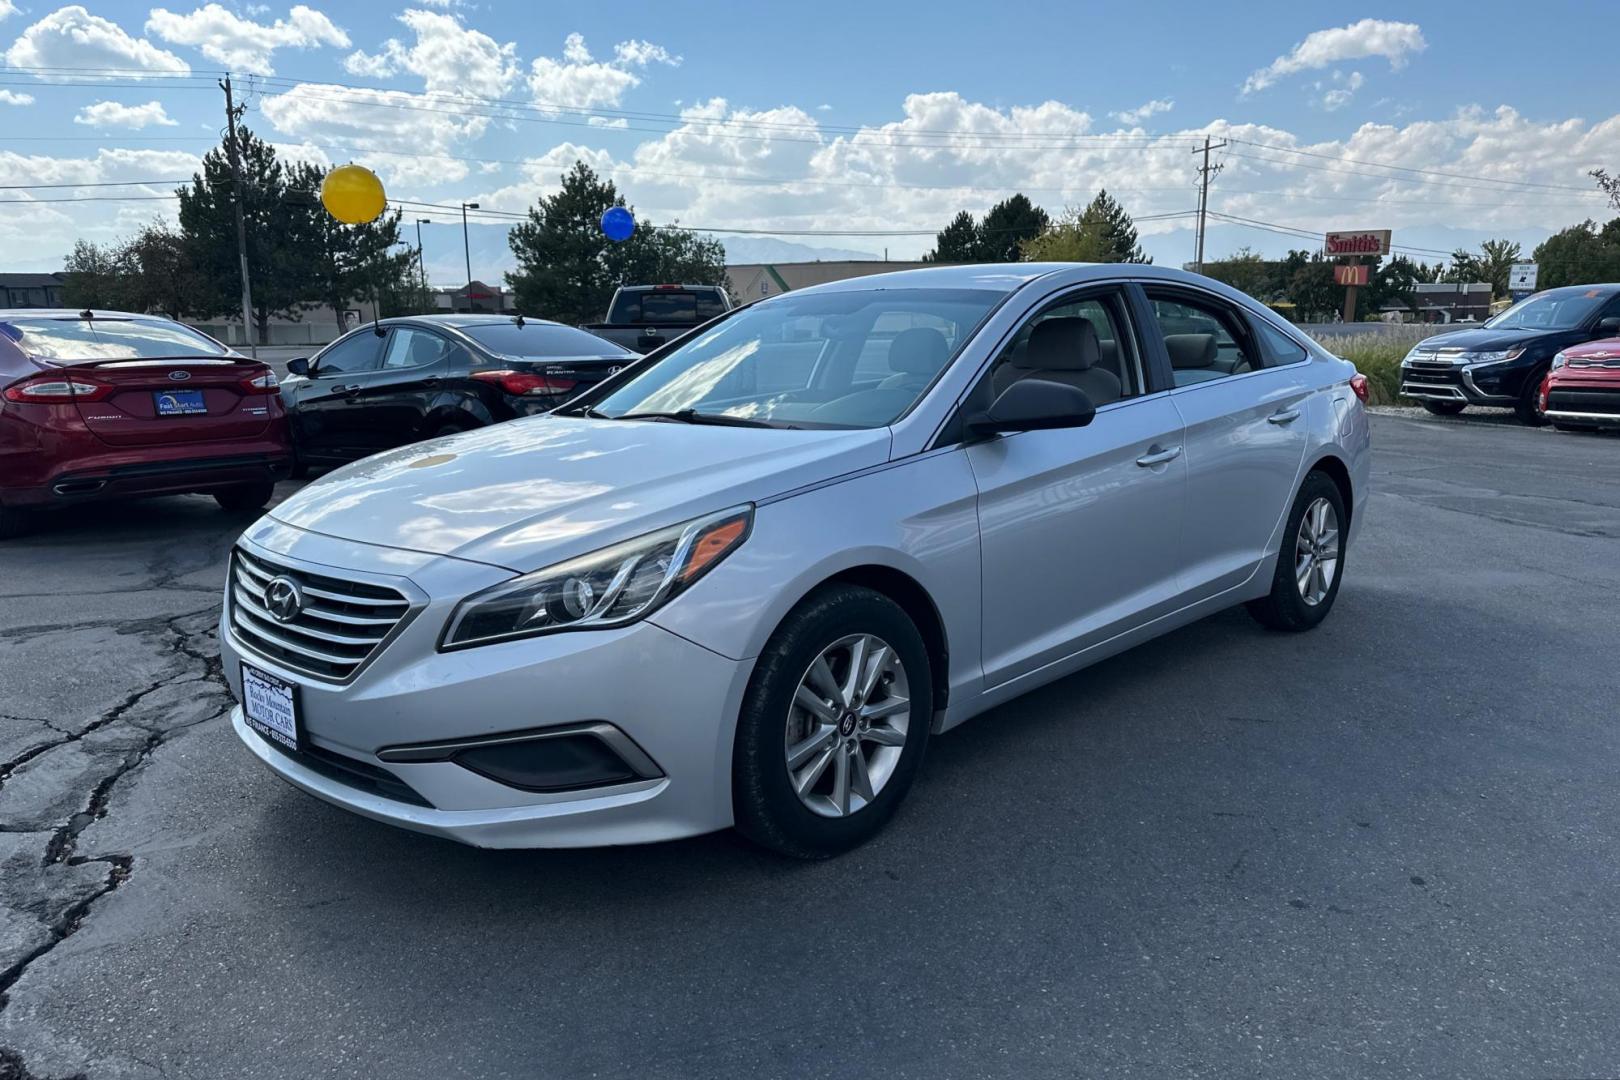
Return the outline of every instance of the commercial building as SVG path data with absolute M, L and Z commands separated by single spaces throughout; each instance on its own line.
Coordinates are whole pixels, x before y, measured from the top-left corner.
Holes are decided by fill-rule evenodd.
M 63 306 L 62 293 L 65 275 L 57 273 L 0 273 L 0 308 L 54 308 Z

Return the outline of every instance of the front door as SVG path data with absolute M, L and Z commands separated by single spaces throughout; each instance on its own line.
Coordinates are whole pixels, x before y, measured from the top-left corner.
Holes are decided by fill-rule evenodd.
M 308 381 L 298 389 L 293 416 L 297 451 L 302 458 L 323 461 L 348 461 L 380 450 L 355 404 L 368 379 L 377 375 L 388 330 L 380 336 L 368 325 L 335 342 L 314 358 Z
M 1167 394 L 1146 383 L 1137 340 L 1118 292 L 1093 290 L 1063 298 L 1039 311 L 1012 340 L 989 377 L 995 393 L 1021 377 L 1066 382 L 1084 389 L 1098 407 L 1094 421 L 1082 428 L 1022 432 L 971 444 L 966 451 L 978 486 L 982 555 L 982 643 L 986 685 L 990 688 L 1036 670 L 1174 608 L 1186 472 L 1180 416 Z M 1065 324 L 1046 334 L 1038 325 L 1049 320 Z

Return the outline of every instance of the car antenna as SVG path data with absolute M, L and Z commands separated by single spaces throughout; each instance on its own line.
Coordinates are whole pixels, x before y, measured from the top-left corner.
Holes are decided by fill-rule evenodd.
M 94 316 L 93 310 L 86 308 L 79 313 L 79 318 L 86 320 L 93 320 Z
M 526 324 L 521 313 L 516 313 L 513 320 L 517 327 L 521 328 Z

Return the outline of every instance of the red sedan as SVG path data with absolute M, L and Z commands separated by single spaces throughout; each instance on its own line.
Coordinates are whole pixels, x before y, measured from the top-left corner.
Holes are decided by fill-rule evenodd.
M 1620 338 L 1607 338 L 1568 347 L 1556 355 L 1542 385 L 1542 406 L 1547 418 L 1560 430 L 1590 430 L 1620 427 Z
M 291 456 L 276 374 L 265 364 L 239 356 L 217 341 L 165 318 L 112 312 L 40 310 L 0 310 L 0 538 L 23 533 L 37 511 L 80 502 L 177 493 L 210 493 L 226 511 L 243 512 L 261 508 L 269 501 L 276 481 L 290 474 Z

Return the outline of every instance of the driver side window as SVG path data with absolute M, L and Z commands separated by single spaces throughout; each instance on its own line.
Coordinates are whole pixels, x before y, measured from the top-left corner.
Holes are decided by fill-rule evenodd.
M 991 374 L 992 398 L 1018 380 L 1034 378 L 1079 387 L 1098 407 L 1143 393 L 1141 367 L 1117 293 L 1061 301 L 1038 312 L 1020 329 L 1000 355 Z
M 319 377 L 352 374 L 376 370 L 380 365 L 382 357 L 382 345 L 387 336 L 379 337 L 371 328 L 367 327 L 335 343 L 317 357 L 315 364 L 315 374 Z

